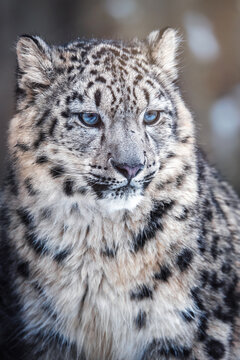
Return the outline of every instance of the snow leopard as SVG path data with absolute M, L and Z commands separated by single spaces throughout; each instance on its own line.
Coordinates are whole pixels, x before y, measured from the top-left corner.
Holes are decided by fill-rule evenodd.
M 239 276 L 240 272 L 240 202 L 232 188 L 207 161 L 196 142 L 194 119 L 182 97 L 179 85 L 178 54 L 181 38 L 176 30 L 169 28 L 163 31 L 153 31 L 143 40 L 125 40 L 79 39 L 61 46 L 49 45 L 38 36 L 22 35 L 17 42 L 16 112 L 9 125 L 8 142 L 7 177 L 1 194 L 0 297 L 0 359 L 35 360 L 172 360 L 178 359 L 201 360 L 213 359 L 240 360 Z

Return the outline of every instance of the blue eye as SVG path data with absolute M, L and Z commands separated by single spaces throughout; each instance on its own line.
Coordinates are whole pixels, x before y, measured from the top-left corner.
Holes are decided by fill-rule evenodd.
M 145 112 L 144 116 L 144 120 L 145 124 L 150 125 L 154 124 L 155 123 L 159 120 L 160 114 L 162 112 L 155 110 L 151 110 L 153 111 L 149 111 Z
M 101 119 L 99 114 L 95 113 L 91 113 L 85 112 L 87 113 L 79 113 L 78 116 L 80 120 L 83 124 L 88 126 L 91 127 L 96 127 L 100 125 Z

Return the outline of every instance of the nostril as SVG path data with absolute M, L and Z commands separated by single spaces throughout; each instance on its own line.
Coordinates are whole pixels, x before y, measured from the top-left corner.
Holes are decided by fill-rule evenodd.
M 133 164 L 122 163 L 118 163 L 113 160 L 112 159 L 111 163 L 114 168 L 125 177 L 129 180 L 133 178 L 143 169 L 144 165 L 142 164 Z

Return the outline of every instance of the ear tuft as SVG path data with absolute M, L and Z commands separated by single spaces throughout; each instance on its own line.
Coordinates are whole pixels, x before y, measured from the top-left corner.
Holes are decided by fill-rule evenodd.
M 152 57 L 154 63 L 161 67 L 162 70 L 167 73 L 167 74 L 172 81 L 176 80 L 178 75 L 177 68 L 177 63 L 176 56 L 177 58 L 177 53 L 181 39 L 176 30 L 171 28 L 167 28 L 162 34 L 158 30 L 150 33 L 147 38 L 147 42 L 149 46 L 150 53 L 151 59 Z
M 153 31 L 149 34 L 147 38 L 149 45 L 153 45 L 158 41 L 160 36 L 160 31 L 158 30 L 154 30 L 156 31 Z
M 40 37 L 36 36 L 23 35 L 19 39 L 17 45 L 17 52 L 18 68 L 23 76 L 21 80 L 24 84 L 29 86 L 31 82 L 32 83 L 46 85 L 50 84 L 50 74 L 52 69 L 51 52 L 50 48 Z

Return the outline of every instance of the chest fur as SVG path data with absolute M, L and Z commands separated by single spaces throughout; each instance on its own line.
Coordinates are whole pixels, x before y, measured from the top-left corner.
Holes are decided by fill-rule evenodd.
M 134 252 L 133 239 L 133 233 L 126 224 L 116 225 L 106 221 L 91 223 L 84 221 L 84 226 L 80 224 L 73 227 L 69 221 L 64 226 L 54 224 L 51 230 L 51 247 L 48 251 L 52 254 L 57 250 L 58 254 L 68 249 L 67 256 L 58 261 L 52 261 L 46 253 L 39 257 L 25 243 L 21 243 L 21 236 L 19 236 L 19 251 L 30 260 L 31 278 L 26 289 L 26 284 L 22 286 L 23 295 L 32 309 L 39 313 L 39 308 L 44 309 L 49 302 L 56 317 L 46 320 L 46 327 L 53 328 L 73 343 L 77 344 L 78 349 L 84 348 L 90 359 L 97 359 L 105 353 L 105 358 L 124 359 L 135 359 L 143 352 L 144 346 L 154 338 L 155 334 L 164 334 L 164 338 L 186 338 L 190 325 L 185 326 L 180 315 L 186 309 L 191 312 L 195 311 L 193 302 L 189 296 L 191 286 L 194 280 L 194 275 L 175 267 L 179 256 L 191 240 L 191 236 L 186 237 L 186 230 L 181 224 L 172 231 L 173 224 L 171 224 L 172 212 L 167 219 L 161 220 L 165 231 L 158 231 L 145 245 L 143 249 Z M 30 317 L 29 322 L 38 322 L 38 316 L 32 313 L 25 316 Z M 37 283 L 38 290 L 32 286 Z M 185 240 L 181 242 L 176 241 L 180 238 Z M 43 235 L 41 228 L 38 235 Z M 188 334 L 189 344 L 192 339 Z M 38 295 L 41 288 L 41 296 Z

